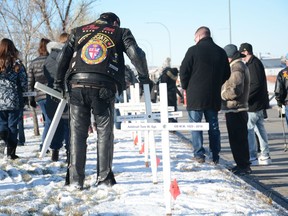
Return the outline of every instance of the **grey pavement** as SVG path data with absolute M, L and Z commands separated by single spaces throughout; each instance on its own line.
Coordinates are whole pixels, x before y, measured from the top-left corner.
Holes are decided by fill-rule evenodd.
M 272 159 L 272 164 L 267 166 L 251 166 L 252 174 L 240 177 L 245 181 L 282 206 L 288 210 L 288 151 L 284 152 L 284 147 L 286 140 L 288 141 L 288 131 L 285 118 L 281 119 L 278 115 L 277 107 L 273 107 L 267 110 L 268 117 L 265 121 L 265 127 L 268 135 L 269 143 L 270 155 Z M 221 134 L 221 143 L 220 164 L 227 166 L 232 166 L 234 163 L 229 143 L 224 114 L 220 112 L 219 115 L 219 123 Z M 178 110 L 183 112 L 183 117 L 178 118 L 178 122 L 189 122 L 186 109 L 183 105 L 178 105 Z M 176 134 L 183 139 L 191 143 L 191 133 L 188 131 L 177 131 Z M 204 138 L 204 147 L 208 149 L 208 132 L 203 132 Z M 284 128 L 283 128 L 282 119 L 284 122 Z M 283 130 L 285 130 L 285 135 Z

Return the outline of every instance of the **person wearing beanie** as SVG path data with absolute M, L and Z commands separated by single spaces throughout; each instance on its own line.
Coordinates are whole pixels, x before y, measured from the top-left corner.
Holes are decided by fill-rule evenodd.
M 232 44 L 229 44 L 224 47 L 224 49 L 227 55 L 231 70 L 231 75 L 229 79 L 223 84 L 221 91 L 222 105 L 221 110 L 225 113 L 226 123 L 228 134 L 231 151 L 236 164 L 237 165 L 230 169 L 234 174 L 239 175 L 244 175 L 252 173 L 250 166 L 249 157 L 248 132 L 247 127 L 248 116 L 247 112 L 248 110 L 248 103 L 249 89 L 250 81 L 249 70 L 245 64 L 243 63 L 241 58 L 245 56 L 239 52 L 236 45 Z
M 269 107 L 269 97 L 267 87 L 267 83 L 265 71 L 264 67 L 262 63 L 253 53 L 253 48 L 251 44 L 247 43 L 241 43 L 239 51 L 246 56 L 243 59 L 249 69 L 250 77 L 250 86 L 249 97 L 248 104 L 249 102 L 248 119 L 248 139 L 249 145 L 250 159 L 251 165 L 267 165 L 271 164 L 270 150 L 269 150 L 267 133 L 264 124 L 264 120 L 266 111 Z M 261 153 L 258 159 L 258 150 L 255 133 L 258 137 Z
M 211 33 L 209 28 L 205 26 L 201 26 L 196 31 L 194 37 L 195 45 L 190 47 L 187 51 L 180 67 L 180 80 L 182 89 L 186 91 L 187 99 L 187 104 L 186 108 L 188 112 L 189 121 L 193 123 L 201 122 L 203 117 L 205 117 L 205 121 L 209 123 L 209 149 L 212 154 L 212 159 L 215 165 L 219 163 L 219 153 L 221 149 L 221 144 L 218 117 L 218 112 L 221 108 L 221 87 L 226 80 L 230 77 L 230 69 L 228 60 L 225 51 L 214 42 L 211 36 Z M 191 131 L 192 139 L 194 158 L 198 163 L 204 163 L 206 150 L 203 146 L 203 131 Z
M 274 94 L 275 92 L 275 98 L 280 111 L 281 109 L 282 111 L 282 105 L 285 106 L 285 111 L 286 115 L 285 115 L 287 126 L 288 124 L 288 84 L 288 52 L 285 57 L 285 61 L 286 67 L 279 72 L 276 80 Z

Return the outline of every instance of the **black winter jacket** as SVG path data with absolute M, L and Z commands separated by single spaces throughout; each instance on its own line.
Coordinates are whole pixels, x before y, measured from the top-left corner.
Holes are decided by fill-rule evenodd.
M 221 88 L 224 82 L 229 78 L 231 73 L 229 64 L 227 56 L 224 50 L 220 47 L 214 43 L 211 37 L 207 37 L 201 39 L 197 44 L 189 48 L 181 64 L 180 71 L 180 79 L 182 87 L 186 91 L 187 99 L 187 111 L 196 110 L 212 110 L 219 111 L 221 107 Z
M 253 55 L 248 61 L 246 64 L 249 69 L 250 75 L 250 87 L 248 105 L 249 103 L 249 108 L 248 112 L 254 112 L 269 108 L 269 97 L 267 87 L 267 83 L 265 71 L 264 67 L 262 63 L 258 58 Z
M 53 88 L 53 85 L 55 77 L 57 70 L 57 60 L 56 62 L 57 57 L 64 45 L 63 43 L 57 42 L 49 42 L 47 45 L 47 49 L 49 53 L 49 54 L 44 64 L 44 74 L 48 82 L 48 87 Z
M 47 49 L 49 53 L 44 65 L 44 73 L 46 78 L 48 82 L 48 87 L 53 88 L 54 78 L 55 80 L 55 75 L 57 71 L 57 60 L 56 62 L 57 57 L 64 45 L 63 43 L 57 42 L 49 42 L 47 45 Z M 46 107 L 47 109 L 46 110 L 48 117 L 52 119 L 53 118 L 59 103 L 49 95 L 47 95 Z M 66 107 L 63 114 L 62 113 L 62 118 L 68 118 L 68 114 L 67 113 L 68 109 L 67 105 Z
M 288 100 L 288 93 L 287 95 L 288 89 L 288 66 L 285 67 L 285 68 L 278 73 L 275 85 L 275 91 L 274 89 L 275 94 L 275 98 L 277 101 L 278 106 L 286 105 L 286 103 Z
M 32 61 L 29 67 L 28 74 L 28 91 L 36 91 L 37 95 L 35 97 L 35 101 L 37 102 L 43 99 L 46 99 L 46 93 L 39 90 L 35 89 L 34 88 L 35 83 L 38 82 L 42 84 L 47 85 L 47 80 L 44 74 L 44 64 L 47 57 L 48 56 L 40 56 L 38 57 Z M 30 99 L 31 101 L 31 98 Z

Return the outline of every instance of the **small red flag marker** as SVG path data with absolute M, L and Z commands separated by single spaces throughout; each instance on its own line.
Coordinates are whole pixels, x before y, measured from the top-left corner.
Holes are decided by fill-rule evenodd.
M 175 178 L 172 182 L 171 180 L 170 191 L 170 192 L 172 196 L 174 199 L 175 201 L 177 197 L 179 194 L 180 196 L 180 192 L 178 184 Z
M 138 141 L 138 135 L 136 135 L 134 139 L 134 145 L 137 145 Z
M 160 158 L 156 156 L 156 160 L 157 168 L 159 166 L 160 162 Z
M 139 152 L 141 154 L 145 153 L 144 152 L 144 143 L 142 143 L 141 148 Z

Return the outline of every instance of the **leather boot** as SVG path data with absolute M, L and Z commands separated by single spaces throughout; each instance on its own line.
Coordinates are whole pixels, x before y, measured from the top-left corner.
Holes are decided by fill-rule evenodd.
M 112 171 L 110 171 L 106 178 L 102 181 L 98 178 L 98 180 L 96 184 L 97 186 L 100 185 L 104 184 L 105 185 L 111 187 L 116 184 L 116 181 L 114 175 Z
M 58 161 L 59 159 L 59 150 L 57 149 L 52 149 L 52 153 L 51 160 L 54 161 Z
M 16 147 L 7 147 L 7 157 L 10 159 L 14 160 L 19 158 L 20 157 L 16 155 Z

